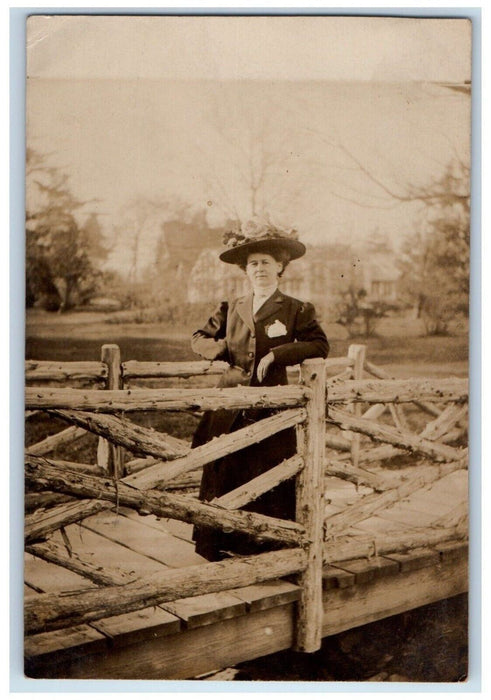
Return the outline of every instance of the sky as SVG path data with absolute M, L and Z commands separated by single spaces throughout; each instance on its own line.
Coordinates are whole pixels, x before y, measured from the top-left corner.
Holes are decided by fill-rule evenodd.
M 436 180 L 451 160 L 469 161 L 470 97 L 445 85 L 470 81 L 470 23 L 466 20 L 311 17 L 118 17 L 36 16 L 28 20 L 27 77 L 27 143 L 69 174 L 75 195 L 91 202 L 89 209 L 99 213 L 102 226 L 109 237 L 119 228 L 111 263 L 122 268 L 130 264 L 128 251 L 134 223 L 127 210 L 135 199 L 154 197 L 167 202 L 169 217 L 177 200 L 189 203 L 192 209 L 206 209 L 211 224 L 219 224 L 232 215 L 247 219 L 251 212 L 251 188 L 261 180 L 260 203 L 277 222 L 295 226 L 307 242 L 364 241 L 377 229 L 398 243 L 425 220 L 421 205 L 401 205 L 373 182 L 372 176 L 393 192 L 404 194 L 409 185 L 423 186 Z M 140 267 L 151 263 L 160 227 L 159 218 L 149 217 L 145 228 Z
M 300 80 L 417 80 L 463 82 L 470 79 L 470 24 L 469 20 L 399 18 L 317 17 L 114 17 L 34 16 L 28 20 L 28 76 L 33 77 L 56 78 L 103 78 L 240 79 L 244 78 Z

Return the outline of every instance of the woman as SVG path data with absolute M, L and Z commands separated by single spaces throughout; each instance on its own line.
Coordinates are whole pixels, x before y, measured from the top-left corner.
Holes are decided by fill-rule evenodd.
M 204 326 L 193 334 L 192 350 L 207 360 L 227 360 L 231 366 L 221 377 L 218 387 L 243 386 L 271 386 L 287 384 L 286 367 L 313 357 L 327 358 L 329 347 L 325 334 L 316 320 L 313 305 L 285 295 L 278 288 L 278 281 L 289 262 L 304 255 L 305 247 L 296 237 L 295 232 L 285 232 L 269 225 L 260 227 L 250 222 L 240 233 L 225 233 L 226 249 L 218 256 L 226 263 L 240 265 L 251 283 L 251 293 L 230 303 L 222 302 Z M 296 453 L 295 428 L 289 428 L 247 448 L 204 466 L 199 499 L 209 501 L 235 489 Z M 249 536 L 238 533 L 226 533 L 206 527 L 196 527 L 194 531 L 197 552 L 212 562 L 234 553 L 249 554 L 275 548 L 269 543 L 260 544 Z M 271 409 L 252 409 L 241 411 L 221 410 L 206 412 L 194 436 L 193 447 L 197 447 L 222 434 L 234 431 L 274 413 Z M 289 479 L 247 505 L 243 509 L 291 520 L 295 518 L 295 479 Z

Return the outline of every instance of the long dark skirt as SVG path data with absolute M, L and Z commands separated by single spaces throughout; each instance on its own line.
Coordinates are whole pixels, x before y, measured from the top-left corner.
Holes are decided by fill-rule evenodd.
M 207 465 L 204 467 L 199 496 L 201 500 L 208 501 L 229 492 L 280 463 L 284 459 L 293 456 L 296 451 L 295 428 L 289 428 L 262 441 Z M 216 561 L 232 554 L 254 554 L 274 549 L 278 547 L 275 543 L 257 539 L 242 533 L 225 533 L 219 530 L 207 527 L 200 526 L 194 528 L 193 536 L 196 541 L 196 552 L 210 561 Z M 224 428 L 228 420 L 227 432 L 232 432 L 274 413 L 269 410 L 257 410 L 253 411 L 241 411 L 230 421 L 230 413 L 223 411 L 205 414 L 195 436 L 193 448 L 224 432 Z M 280 484 L 241 509 L 284 519 L 294 520 L 295 514 L 295 479 L 293 478 Z

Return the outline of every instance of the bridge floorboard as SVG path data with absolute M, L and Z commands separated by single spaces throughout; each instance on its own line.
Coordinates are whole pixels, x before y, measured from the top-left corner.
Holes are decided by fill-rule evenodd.
M 293 641 L 294 611 L 300 590 L 292 581 L 273 581 L 268 583 L 178 601 L 68 629 L 28 636 L 25 643 L 26 674 L 32 677 L 61 678 L 83 678 L 186 679 L 290 647 Z M 332 563 L 324 568 L 323 617 L 323 636 L 330 635 L 467 591 L 467 551 L 465 543 L 453 544 L 365 559 Z M 187 524 L 138 514 L 123 508 L 116 513 L 108 510 L 66 528 L 70 545 L 80 558 L 109 570 L 132 572 L 137 576 L 193 565 L 204 560 L 195 553 L 191 538 L 192 527 Z M 356 523 L 347 534 L 355 538 L 371 536 L 379 538 L 385 533 L 416 531 L 427 523 L 434 503 L 433 521 L 458 509 L 466 501 L 467 473 L 462 470 L 441 481 L 441 488 L 422 489 L 405 501 Z M 26 596 L 47 592 L 80 589 L 95 586 L 90 580 L 27 553 L 25 570 Z M 328 508 L 340 510 L 356 502 L 368 490 L 331 478 L 325 486 L 331 501 Z M 60 533 L 52 537 L 61 544 Z

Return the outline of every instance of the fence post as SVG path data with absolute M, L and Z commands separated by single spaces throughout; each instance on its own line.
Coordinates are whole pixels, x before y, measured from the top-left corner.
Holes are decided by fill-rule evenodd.
M 124 463 L 123 450 L 120 446 L 114 445 L 103 438 L 99 438 L 97 453 L 97 464 L 115 478 L 120 478 L 124 476 Z M 121 356 L 119 346 L 115 344 L 104 344 L 101 349 L 101 361 L 107 365 L 108 369 L 108 374 L 106 386 L 108 390 L 122 388 Z
M 299 651 L 312 652 L 320 649 L 322 637 L 322 619 L 323 615 L 322 590 L 324 499 L 325 429 L 326 405 L 326 365 L 323 359 L 311 359 L 304 362 L 301 367 L 303 383 L 312 390 L 312 395 L 306 405 L 307 417 L 305 422 L 297 431 L 297 450 L 304 460 L 304 467 L 297 477 L 296 488 L 296 521 L 305 527 L 309 543 L 307 553 L 307 569 L 299 575 L 299 584 L 302 590 L 297 609 L 297 617 L 295 649 Z
M 353 380 L 362 379 L 363 375 L 366 352 L 366 346 L 364 345 L 353 344 L 349 346 L 348 353 L 348 357 L 354 362 L 353 367 Z M 355 432 L 350 434 L 351 448 L 351 460 L 354 467 L 358 467 L 360 448 L 360 434 Z M 360 403 L 356 403 L 349 409 L 353 412 L 355 416 L 360 417 L 362 414 L 362 406 Z

